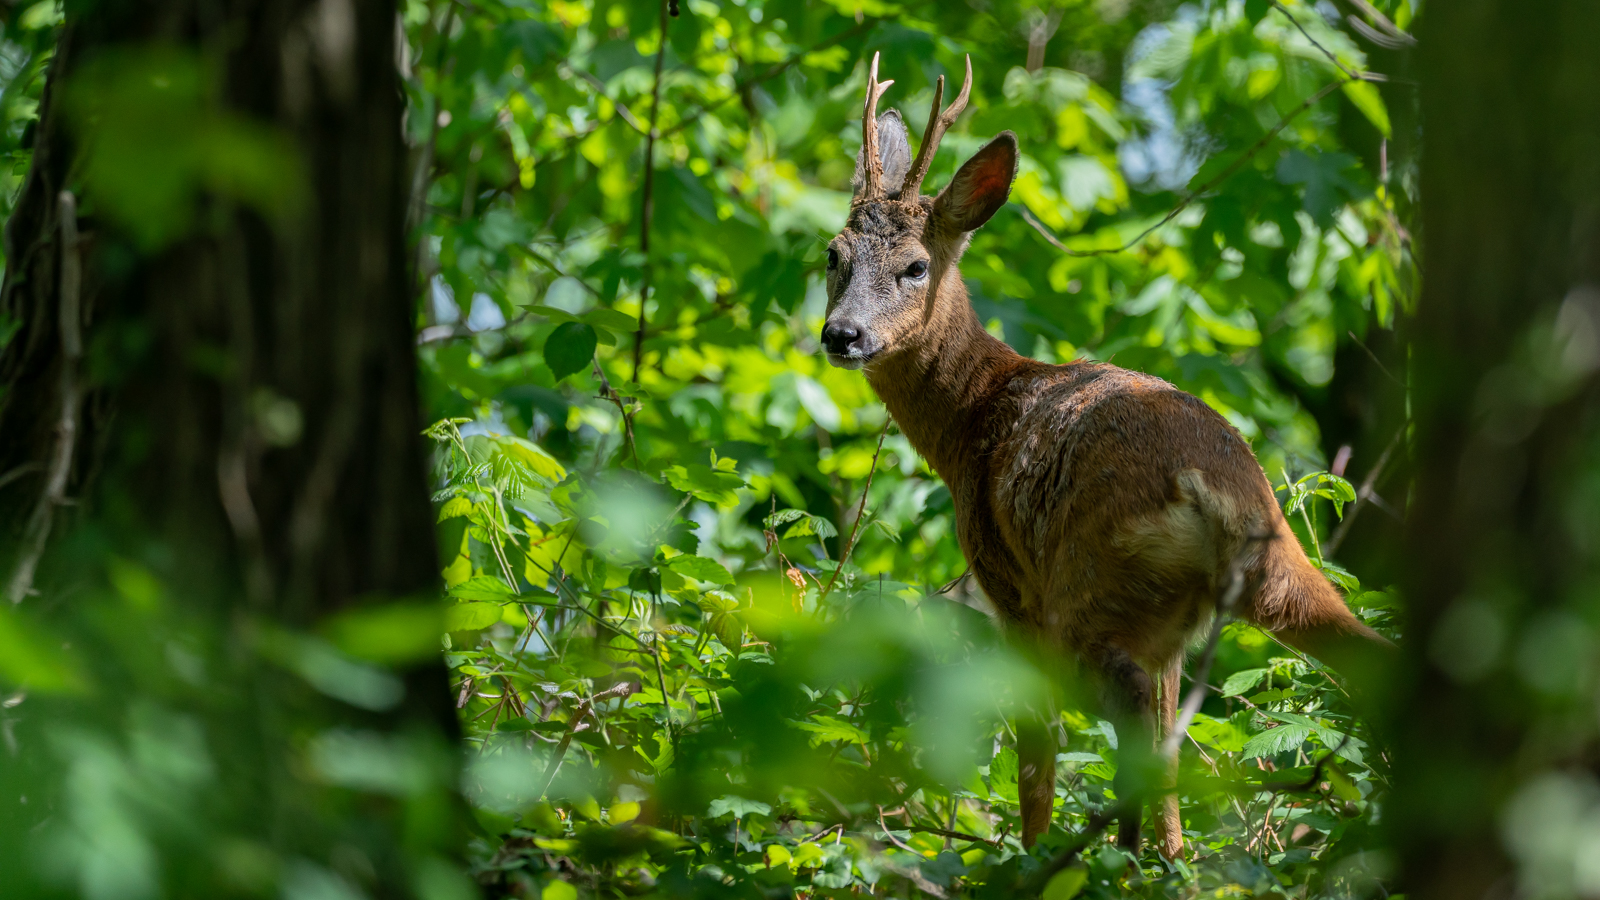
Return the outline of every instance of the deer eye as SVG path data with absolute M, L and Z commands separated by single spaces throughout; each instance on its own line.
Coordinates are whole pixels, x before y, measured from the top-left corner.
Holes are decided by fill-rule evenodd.
M 839 256 L 835 249 L 829 248 L 827 252 L 827 268 L 831 270 L 838 268 Z
M 927 272 L 928 267 L 926 261 L 918 260 L 911 263 L 905 271 L 905 276 L 915 279 L 923 277 Z

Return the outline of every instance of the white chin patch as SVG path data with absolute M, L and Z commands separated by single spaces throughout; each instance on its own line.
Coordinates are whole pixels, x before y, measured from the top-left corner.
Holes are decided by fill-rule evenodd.
M 827 357 L 830 364 L 836 367 L 852 370 L 859 370 L 865 365 L 866 359 L 862 357 L 848 356 L 843 356 L 829 353 Z

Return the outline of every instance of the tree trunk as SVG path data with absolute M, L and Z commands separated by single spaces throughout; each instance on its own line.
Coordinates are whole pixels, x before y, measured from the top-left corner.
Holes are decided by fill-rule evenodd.
M 1421 190 L 1426 272 L 1411 361 L 1416 417 L 1417 494 L 1408 536 L 1406 687 L 1396 699 L 1395 795 L 1387 823 L 1400 850 L 1404 888 L 1411 899 L 1528 896 L 1595 896 L 1600 887 L 1592 856 L 1596 804 L 1595 585 L 1600 569 L 1600 385 L 1600 120 L 1600 6 L 1586 0 L 1530 4 L 1498 0 L 1461 0 L 1429 5 L 1419 34 L 1425 131 Z
M 7 266 L 0 311 L 22 325 L 0 355 L 0 577 L 22 610 L 74 634 L 114 718 L 147 699 L 146 671 L 113 656 L 111 636 L 94 637 L 84 618 L 128 566 L 155 576 L 179 626 L 215 636 L 222 646 L 206 697 L 235 696 L 249 711 L 194 708 L 208 735 L 226 797 L 256 793 L 256 807 L 239 800 L 230 826 L 278 851 L 327 861 L 347 841 L 371 862 L 333 869 L 381 894 L 400 894 L 411 877 L 401 843 L 451 857 L 458 841 L 445 773 L 429 817 L 417 820 L 419 793 L 401 805 L 369 805 L 303 830 L 320 795 L 285 793 L 287 782 L 315 792 L 297 758 L 313 729 L 433 736 L 431 747 L 449 746 L 458 729 L 437 642 L 402 669 L 403 700 L 352 706 L 326 700 L 309 713 L 304 682 L 237 659 L 274 645 L 261 636 L 278 625 L 300 634 L 337 612 L 401 600 L 433 605 L 439 576 L 426 472 L 405 242 L 404 96 L 396 68 L 397 8 L 384 0 L 160 0 L 151 4 L 70 5 L 36 130 L 33 162 L 6 234 Z M 191 129 L 155 135 L 172 149 L 121 186 L 99 179 L 129 149 L 112 108 L 93 110 L 74 86 L 116 84 L 154 111 L 142 127 L 163 128 L 164 68 L 175 59 L 204 78 Z M 194 185 L 158 196 L 193 209 L 187 223 L 151 237 L 151 221 L 184 223 L 173 208 L 150 206 L 133 217 L 111 189 L 144 190 L 176 173 Z M 278 197 L 238 184 L 242 156 L 279 145 L 292 149 Z M 53 708 L 35 699 L 18 707 L 24 751 L 37 765 Z M 205 143 L 217 134 L 242 135 L 248 145 Z M 135 633 L 153 646 L 160 659 L 162 635 Z M 114 630 L 138 629 L 131 612 Z M 156 701 L 181 707 L 169 691 Z

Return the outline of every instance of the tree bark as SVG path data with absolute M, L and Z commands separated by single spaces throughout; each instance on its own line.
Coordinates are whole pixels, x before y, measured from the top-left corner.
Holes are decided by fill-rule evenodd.
M 263 622 L 303 632 L 335 612 L 391 599 L 435 603 L 439 576 L 427 478 L 405 243 L 406 152 L 402 137 L 404 97 L 396 69 L 397 8 L 385 0 L 160 0 L 149 4 L 71 6 L 40 109 L 32 165 L 6 232 L 7 264 L 0 311 L 22 325 L 0 354 L 0 574 L 26 609 L 73 627 L 75 610 L 106 584 L 108 562 L 131 559 L 158 577 L 184 622 L 208 622 L 237 652 L 251 653 Z M 305 183 L 282 185 L 304 198 L 289 214 L 276 217 L 214 192 L 198 192 L 192 228 L 156 249 L 141 244 L 84 180 L 80 141 L 94 138 L 97 124 L 65 103 L 75 79 L 95 60 L 154 46 L 200 59 L 212 110 L 270 129 L 294 147 Z M 404 700 L 376 713 L 328 701 L 312 725 L 454 738 L 458 728 L 442 662 L 436 655 L 403 671 Z M 260 734 L 255 760 L 218 761 L 244 779 L 229 791 L 298 775 L 286 753 L 304 738 L 286 718 L 296 683 L 279 674 L 214 689 L 247 696 Z M 258 785 L 266 807 L 257 826 L 271 846 L 325 857 L 336 835 L 288 833 L 306 810 Z M 444 831 L 428 845 L 448 857 L 459 843 L 448 802 L 429 822 L 403 821 L 401 807 L 368 808 L 362 814 L 389 834 Z M 407 860 L 374 858 L 378 894 L 400 894 Z M 59 496 L 48 498 L 51 459 L 65 453 L 69 462 Z M 26 577 L 41 509 L 46 523 L 36 574 Z M 74 324 L 81 329 L 84 354 L 75 360 L 62 341 Z M 82 265 L 81 289 L 63 292 L 63 266 Z M 111 693 L 130 706 L 141 686 L 127 683 Z M 61 213 L 75 202 L 84 212 L 74 223 Z M 117 678 L 115 667 L 95 661 L 101 677 Z M 76 433 L 64 445 L 63 421 Z
M 1590 795 L 1596 766 L 1593 585 L 1600 570 L 1600 504 L 1594 485 L 1600 466 L 1600 340 L 1600 54 L 1600 6 L 1581 0 L 1529 4 L 1502 0 L 1461 0 L 1429 5 L 1419 35 L 1425 135 L 1421 187 L 1426 282 L 1412 336 L 1417 484 L 1408 538 L 1406 671 L 1395 704 L 1395 794 L 1387 823 L 1399 849 L 1404 890 L 1411 899 L 1591 895 L 1600 885 L 1580 885 L 1579 816 L 1596 814 Z

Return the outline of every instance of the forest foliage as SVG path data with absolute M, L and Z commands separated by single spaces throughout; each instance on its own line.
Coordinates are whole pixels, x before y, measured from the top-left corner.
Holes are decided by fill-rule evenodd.
M 974 240 L 962 268 L 981 320 L 1018 351 L 1045 361 L 1104 360 L 1165 378 L 1221 411 L 1251 443 L 1313 558 L 1368 623 L 1396 637 L 1395 597 L 1338 556 L 1341 517 L 1357 499 L 1325 416 L 1339 353 L 1382 339 L 1414 303 L 1417 272 L 1407 228 L 1415 193 L 1409 88 L 1368 73 L 1370 43 L 1328 3 L 1107 1 L 909 5 L 871 0 L 620 3 L 409 0 L 401 10 L 417 278 L 416 318 L 442 561 L 443 628 L 431 604 L 339 621 L 274 643 L 280 666 L 338 702 L 381 709 L 396 665 L 442 637 L 464 735 L 461 784 L 474 824 L 466 872 L 486 896 L 1021 896 L 1380 896 L 1388 869 L 1379 833 L 1390 771 L 1379 740 L 1354 713 L 1338 676 L 1243 623 L 1228 626 L 1181 764 L 1187 860 L 1130 856 L 1098 839 L 1058 872 L 1047 868 L 1111 802 L 1117 733 L 1091 706 L 1063 708 L 1055 828 L 1030 852 L 1018 843 L 1017 758 L 1010 716 L 1046 697 L 1050 676 L 1006 644 L 965 572 L 948 492 L 895 428 L 859 373 L 829 368 L 818 350 L 825 246 L 848 208 L 867 58 L 879 52 L 894 107 L 920 135 L 936 77 L 974 68 L 972 102 L 941 147 L 928 180 L 936 190 L 969 153 L 1002 129 L 1018 133 L 1023 158 L 1010 203 Z M 99 737 L 62 738 L 54 749 L 81 779 L 108 781 L 175 759 L 167 799 L 114 791 L 109 815 L 88 792 L 63 792 L 57 825 L 37 835 L 63 892 L 135 897 L 79 863 L 97 847 L 140 847 L 153 897 L 195 861 L 166 836 L 207 785 L 205 738 L 146 710 Z M 422 797 L 436 761 L 424 749 L 332 729 L 304 736 L 296 770 L 361 802 Z M 356 897 L 368 887 L 362 865 L 280 860 L 266 845 L 216 838 L 214 878 L 239 896 Z M 9 18 L 0 57 L 10 196 L 28 163 L 27 134 L 60 12 L 43 2 Z M 0 659 L 0 679 L 71 693 L 79 676 L 70 655 Z M 1406 38 L 1413 0 L 1376 0 L 1366 30 Z M 467 884 L 432 863 L 417 867 L 417 893 L 436 900 L 470 895 Z M 130 563 L 116 589 L 137 607 L 149 575 Z M 20 618 L 0 618 L 0 649 L 29 645 Z

